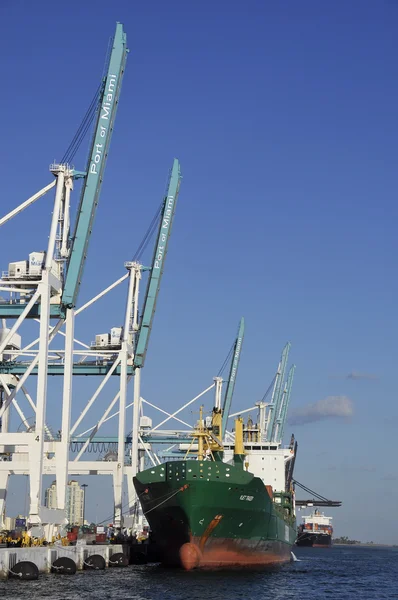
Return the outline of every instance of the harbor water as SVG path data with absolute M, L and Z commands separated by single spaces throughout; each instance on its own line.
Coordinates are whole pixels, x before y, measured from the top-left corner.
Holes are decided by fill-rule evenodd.
M 113 568 L 102 571 L 82 571 L 73 576 L 41 575 L 38 581 L 20 581 L 12 580 L 0 582 L 0 598 L 14 600 L 46 598 L 53 600 L 92 600 L 102 598 L 109 600 L 205 600 L 246 600 L 250 598 L 280 600 L 319 600 L 324 598 L 334 600 L 398 600 L 398 548 L 340 546 L 329 548 L 295 548 L 296 561 L 277 570 L 255 572 L 244 570 L 237 571 L 187 572 L 162 568 L 155 565 L 131 566 L 124 569 Z

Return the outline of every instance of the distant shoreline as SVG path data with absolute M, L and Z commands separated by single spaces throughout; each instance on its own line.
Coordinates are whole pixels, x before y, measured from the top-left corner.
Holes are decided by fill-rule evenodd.
M 394 544 L 372 543 L 363 543 L 359 542 L 361 543 L 350 544 L 344 543 L 332 543 L 333 546 L 340 547 L 380 547 L 393 548 L 397 548 L 398 544 Z

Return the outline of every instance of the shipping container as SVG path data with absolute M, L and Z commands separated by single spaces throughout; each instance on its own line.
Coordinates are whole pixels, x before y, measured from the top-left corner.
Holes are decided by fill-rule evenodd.
M 113 327 L 115 328 L 111 328 L 110 337 L 110 341 L 111 345 L 117 345 L 121 344 L 122 331 L 122 327 Z
M 8 269 L 9 273 L 9 277 L 18 278 L 22 279 L 27 275 L 28 267 L 28 261 L 24 260 L 26 261 L 21 261 L 9 263 Z
M 110 341 L 110 335 L 107 333 L 103 334 L 96 335 L 95 341 L 95 345 L 100 347 L 104 347 L 109 345 Z
M 46 255 L 47 254 L 43 251 L 39 252 L 31 252 L 29 255 L 29 275 L 31 276 L 40 277 L 42 269 L 44 266 Z

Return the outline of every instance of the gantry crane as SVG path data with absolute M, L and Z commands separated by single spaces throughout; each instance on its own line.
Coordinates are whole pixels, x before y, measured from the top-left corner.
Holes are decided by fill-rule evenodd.
M 163 272 L 167 250 L 179 192 L 181 177 L 179 161 L 175 159 L 172 167 L 166 192 L 159 211 L 159 226 L 152 259 L 150 266 L 145 266 L 136 261 L 124 263 L 129 273 L 107 288 L 110 289 L 126 279 L 129 281 L 124 326 L 116 329 L 121 332 L 120 345 L 118 340 L 109 344 L 113 348 L 117 347 L 107 377 L 120 366 L 120 389 L 87 437 L 85 432 L 76 436 L 76 430 L 97 398 L 97 393 L 92 397 L 70 430 L 74 445 L 80 445 L 74 464 L 78 462 L 90 444 L 101 443 L 102 438 L 96 435 L 104 422 L 108 420 L 110 411 L 119 399 L 119 409 L 117 413 L 119 417 L 118 436 L 109 443 L 117 443 L 117 469 L 114 474 L 115 523 L 118 527 L 123 523 L 122 506 L 122 495 L 124 475 L 127 475 L 129 502 L 130 507 L 136 499 L 132 484 L 132 478 L 138 468 L 138 455 L 140 439 L 140 373 L 144 364 Z M 131 435 L 126 436 L 125 417 L 127 393 L 127 385 L 132 376 L 134 381 L 133 430 Z M 139 300 L 140 284 L 143 272 L 150 272 L 144 297 L 142 314 L 139 318 Z M 131 457 L 131 466 L 125 466 L 126 441 L 132 444 Z M 109 339 L 109 335 L 105 335 L 105 340 Z
M 23 364 L 17 379 L 14 372 L 15 360 L 3 366 L 1 372 L 14 377 L 10 386 L 5 389 L 7 396 L 0 409 L 0 420 L 31 373 L 37 375 L 37 395 L 34 432 L 28 433 L 24 443 L 28 447 L 30 484 L 30 523 L 41 523 L 39 514 L 43 468 L 44 442 L 46 430 L 45 424 L 49 351 L 49 343 L 66 323 L 64 361 L 59 373 L 64 375 L 61 439 L 57 449 L 57 477 L 59 508 L 64 509 L 69 452 L 69 437 L 73 366 L 73 349 L 75 308 L 99 196 L 119 99 L 127 54 L 126 37 L 122 25 L 117 23 L 106 76 L 100 88 L 97 117 L 85 172 L 76 171 L 67 164 L 52 164 L 50 169 L 57 179 L 41 190 L 0 220 L 0 226 L 30 205 L 52 188 L 56 189 L 50 232 L 46 253 L 33 253 L 29 263 L 11 263 L 8 275 L 0 281 L 0 288 L 18 296 L 18 301 L 2 302 L 0 306 L 0 319 L 13 318 L 17 320 L 9 330 L 5 329 L 0 341 L 0 356 L 13 341 L 20 325 L 27 318 L 40 318 L 39 350 L 31 362 Z M 73 236 L 69 235 L 70 209 L 69 202 L 74 179 L 84 178 Z M 17 444 L 16 434 L 2 431 L 2 441 Z M 49 327 L 52 318 L 58 319 L 54 328 Z
M 98 472 L 108 472 L 114 475 L 116 522 L 121 524 L 122 492 L 125 452 L 125 415 L 127 383 L 134 374 L 134 410 L 132 468 L 137 468 L 140 391 L 140 371 L 145 361 L 181 180 L 179 160 L 174 160 L 166 193 L 162 204 L 159 228 L 152 263 L 148 268 L 135 262 L 126 263 L 128 274 L 110 286 L 109 290 L 125 279 L 129 280 L 124 327 L 121 328 L 120 344 L 113 351 L 95 350 L 83 343 L 87 356 L 102 357 L 102 360 L 74 362 L 74 328 L 75 316 L 107 291 L 103 292 L 82 307 L 76 310 L 78 296 L 95 215 L 99 199 L 120 93 L 127 55 L 126 38 L 122 24 L 117 24 L 106 75 L 98 91 L 98 110 L 87 165 L 85 171 L 77 171 L 65 163 L 51 165 L 50 169 L 56 180 L 0 220 L 0 226 L 54 187 L 56 191 L 48 247 L 43 264 L 37 264 L 38 277 L 35 283 L 31 277 L 26 281 L 6 283 L 0 281 L 0 285 L 12 286 L 11 292 L 21 291 L 21 301 L 4 303 L 0 307 L 0 315 L 4 318 L 17 318 L 15 326 L 0 338 L 0 355 L 4 348 L 9 347 L 21 323 L 27 318 L 40 319 L 39 351 L 32 361 L 15 360 L 0 362 L 0 378 L 3 374 L 15 378 L 16 386 L 6 390 L 0 409 L 3 416 L 30 374 L 37 375 L 38 387 L 34 432 L 35 445 L 29 440 L 31 497 L 30 523 L 40 523 L 39 509 L 43 468 L 43 450 L 48 451 L 49 445 L 44 441 L 47 375 L 63 375 L 62 427 L 59 438 L 51 442 L 51 449 L 56 448 L 56 471 L 58 508 L 64 509 L 68 473 L 83 474 L 85 468 L 79 467 L 79 459 L 109 414 L 110 410 L 119 399 L 118 455 L 115 469 L 102 467 Z M 81 438 L 83 445 L 73 464 L 69 460 L 69 448 L 71 436 L 96 400 L 111 375 L 120 375 L 120 389 L 87 439 Z M 104 378 L 73 425 L 71 424 L 72 375 L 103 375 Z M 70 236 L 70 197 L 75 179 L 84 179 L 73 234 Z M 49 344 L 65 323 L 65 350 L 59 354 L 62 360 L 49 360 Z M 138 315 L 138 301 L 139 285 L 143 271 L 150 271 L 141 319 Z M 50 328 L 50 319 L 59 319 L 54 327 Z M 46 458 L 46 473 L 51 469 Z M 31 287 L 38 289 L 32 295 Z M 58 269 L 54 269 L 54 260 Z

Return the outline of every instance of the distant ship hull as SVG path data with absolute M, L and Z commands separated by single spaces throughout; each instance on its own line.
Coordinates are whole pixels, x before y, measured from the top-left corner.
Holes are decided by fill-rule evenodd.
M 307 547 L 330 547 L 332 544 L 332 536 L 328 534 L 323 534 L 315 533 L 306 532 L 299 534 L 299 535 L 296 541 L 296 546 Z
M 187 570 L 195 568 L 205 569 L 270 566 L 277 565 L 290 561 L 292 548 L 296 535 L 295 517 L 291 515 L 291 498 L 289 493 L 278 495 L 279 503 L 275 504 L 261 480 L 240 468 L 218 461 L 202 461 L 189 460 L 169 462 L 138 473 L 133 481 L 145 515 L 149 523 L 154 541 L 158 549 L 161 562 L 166 565 L 181 567 Z
M 297 546 L 310 547 L 330 547 L 332 543 L 333 528 L 331 524 L 333 518 L 323 515 L 325 514 L 316 509 L 308 516 L 303 516 L 303 522 L 298 528 L 296 544 Z

